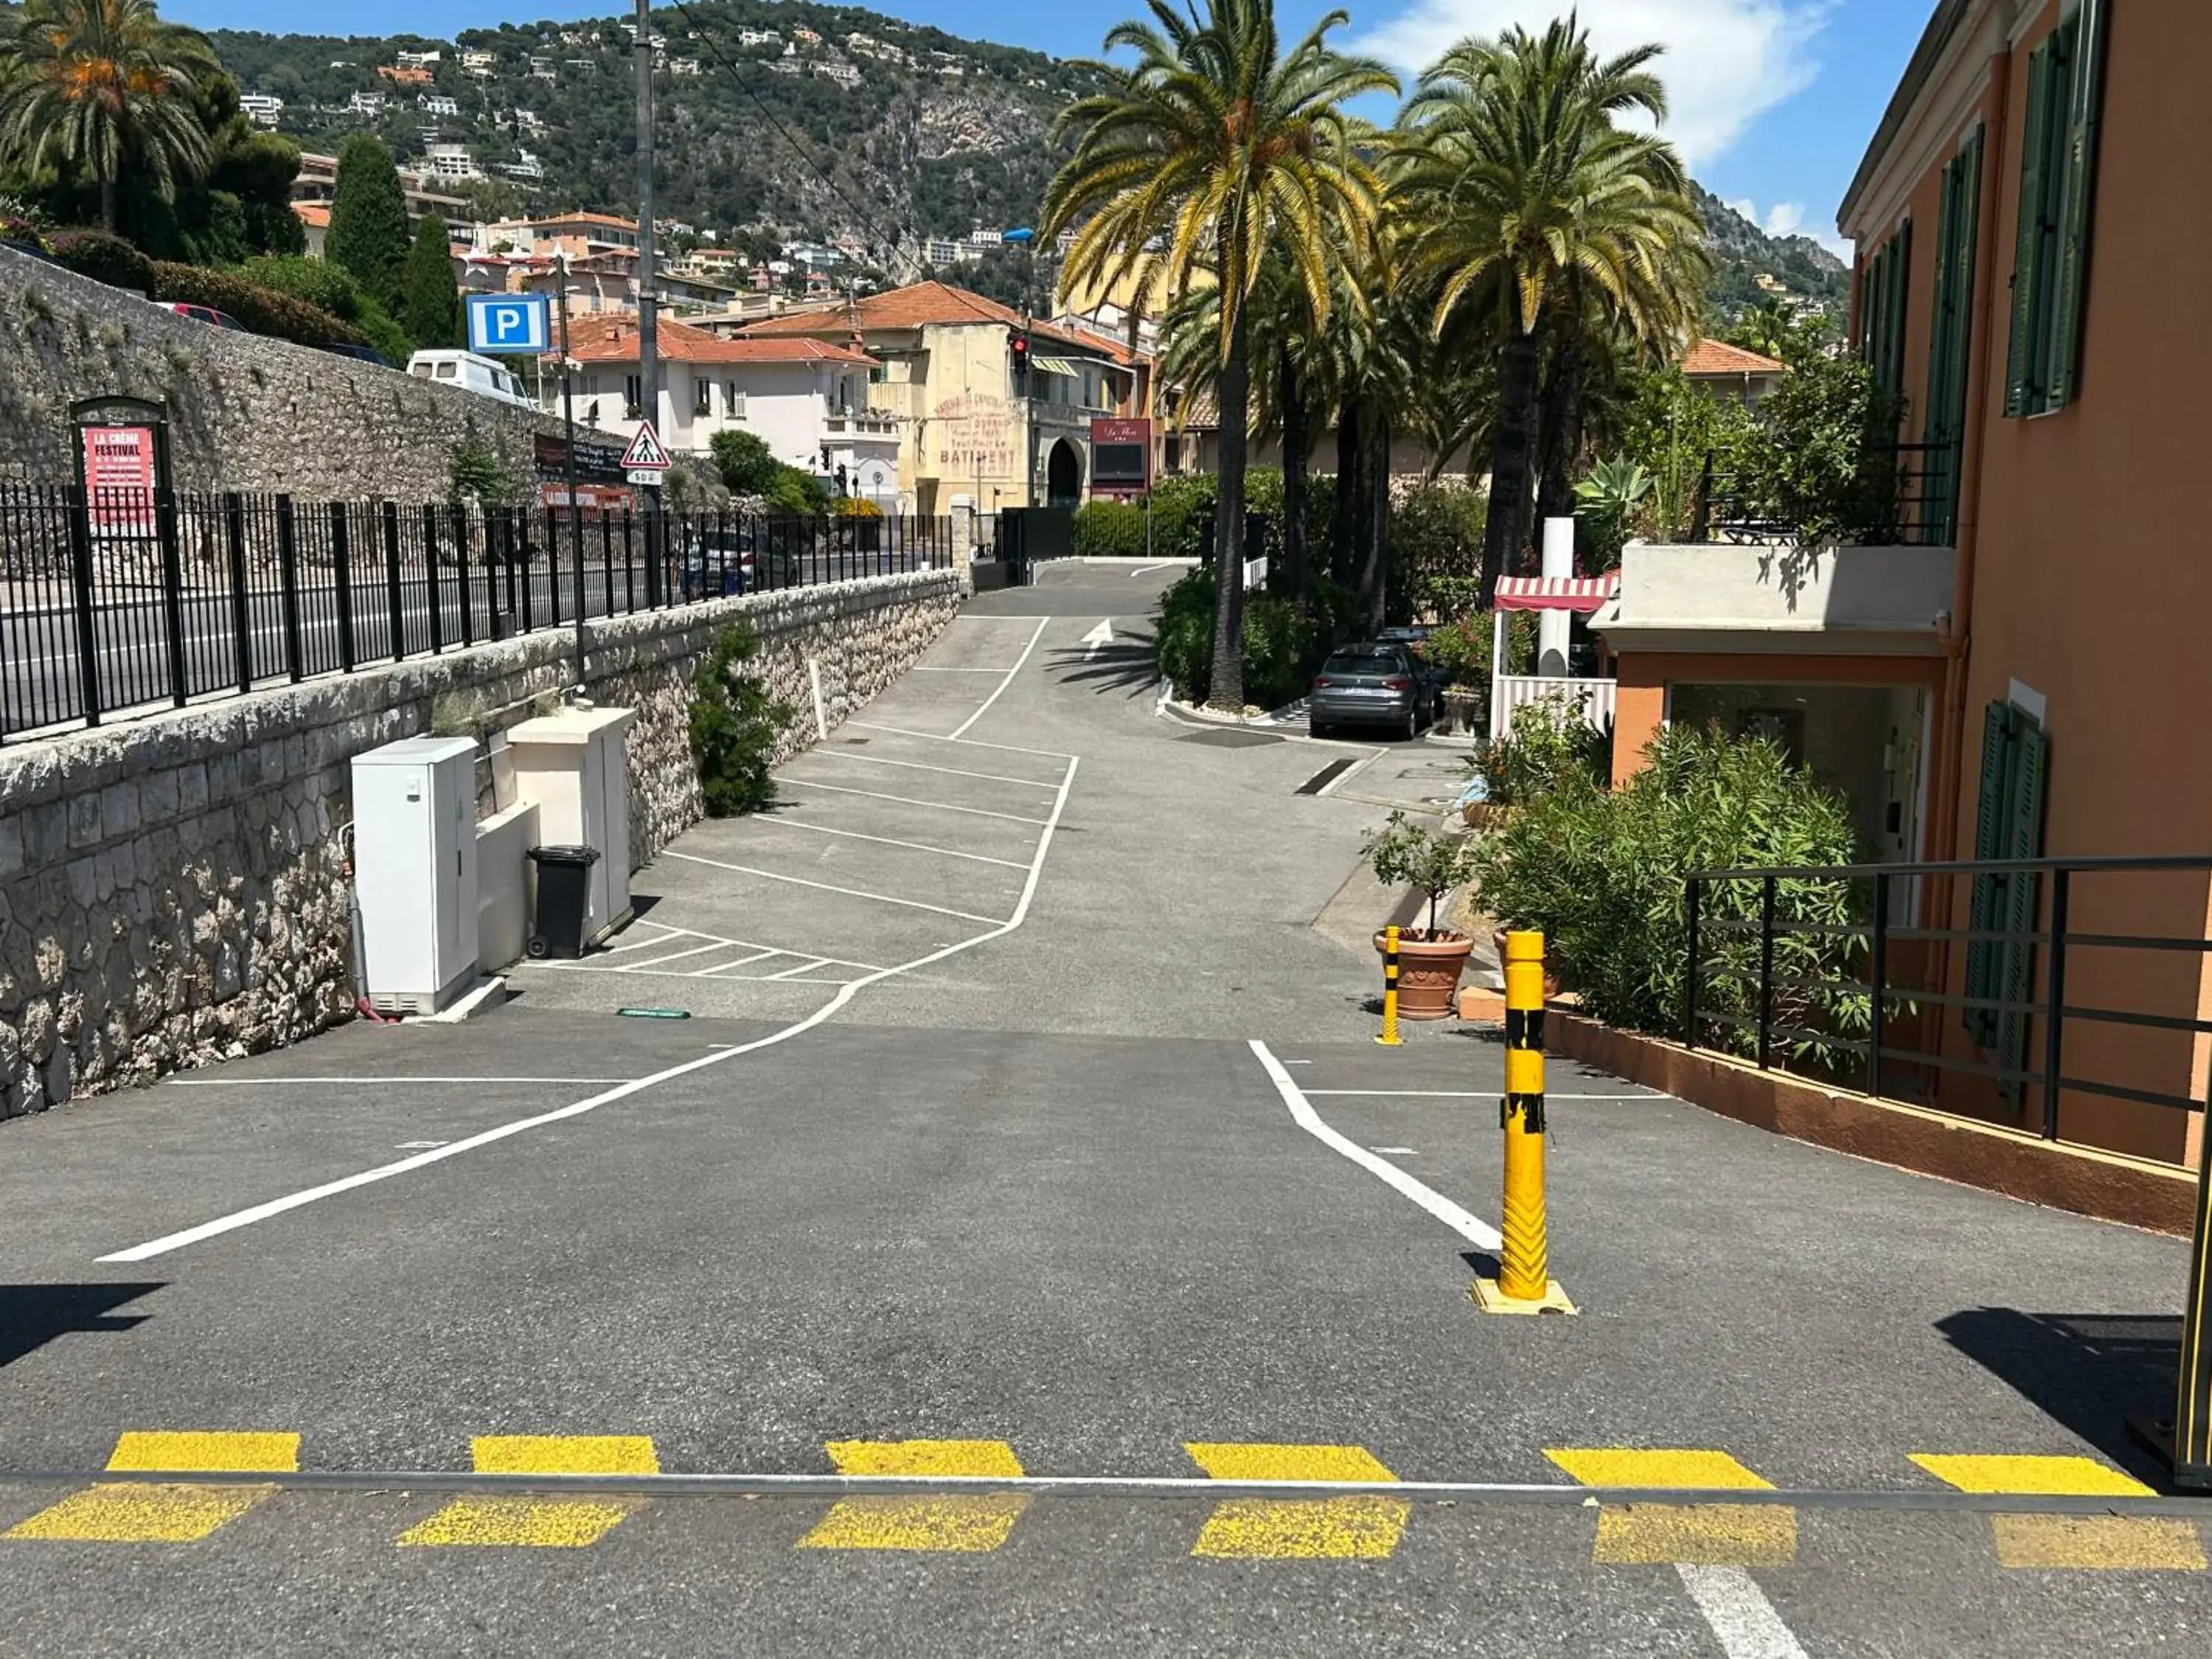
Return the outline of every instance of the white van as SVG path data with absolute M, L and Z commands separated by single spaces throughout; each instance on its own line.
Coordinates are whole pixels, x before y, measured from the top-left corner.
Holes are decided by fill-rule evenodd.
M 535 404 L 515 374 L 493 359 L 459 349 L 428 349 L 416 351 L 408 359 L 407 372 L 416 377 L 453 384 L 465 391 L 515 405 L 534 408 Z

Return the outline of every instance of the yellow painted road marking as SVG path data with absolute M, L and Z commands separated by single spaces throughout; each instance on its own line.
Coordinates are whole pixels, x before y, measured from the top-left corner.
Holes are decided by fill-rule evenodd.
M 181 1543 L 197 1541 L 243 1516 L 274 1493 L 274 1486 L 248 1484 L 233 1487 L 127 1482 L 100 1482 L 24 1520 L 3 1534 L 8 1539 L 81 1541 Z M 121 1435 L 106 1466 L 113 1473 L 295 1472 L 300 1437 L 296 1434 L 212 1431 L 133 1431 Z
M 1631 1504 L 1604 1508 L 1599 1516 L 1592 1560 L 1606 1564 L 1683 1564 L 1744 1566 L 1786 1565 L 1796 1559 L 1796 1511 L 1784 1505 L 1705 1504 Z M 1583 1485 L 1605 1487 L 1771 1490 L 1771 1484 L 1727 1453 L 1706 1449 L 1547 1448 L 1546 1455 Z
M 1022 1493 L 957 1493 L 921 1497 L 874 1496 L 841 1499 L 798 1544 L 802 1548 L 981 1553 L 1000 1548 L 1030 1501 Z M 856 1475 L 930 1475 L 1020 1477 L 1024 1470 L 1008 1443 L 994 1440 L 915 1440 L 897 1442 L 844 1441 L 829 1443 L 826 1449 L 840 1473 Z
M 401 1546 L 580 1547 L 591 1546 L 643 1504 L 636 1498 L 559 1498 L 502 1494 L 459 1498 L 399 1536 Z M 473 1466 L 479 1474 L 653 1475 L 659 1470 L 652 1439 L 645 1436 L 480 1436 L 472 1442 Z
M 2195 1525 L 2187 1520 L 2124 1516 L 2000 1515 L 1991 1516 L 1992 1537 L 2000 1564 L 2008 1569 L 2085 1571 L 2206 1571 L 2208 1561 Z M 2092 1458 L 2077 1455 L 1967 1455 L 1915 1454 L 1911 1461 L 1958 1490 L 1976 1493 L 2117 1497 L 2151 1496 L 2152 1488 Z
M 1223 1559 L 1386 1559 L 1395 1551 L 1411 1511 L 1410 1503 L 1370 1493 L 1322 1499 L 1231 1498 L 1218 1504 L 1190 1552 L 1194 1556 Z M 1186 1449 L 1204 1473 L 1212 1479 L 1233 1480 L 1321 1480 L 1393 1481 L 1395 1475 L 1362 1446 L 1282 1444 L 1261 1443 L 1188 1443 Z

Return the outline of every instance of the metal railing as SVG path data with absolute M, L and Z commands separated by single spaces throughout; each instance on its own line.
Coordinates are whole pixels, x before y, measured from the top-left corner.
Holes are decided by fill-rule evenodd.
M 725 512 L 642 514 L 566 507 L 483 507 L 373 501 L 303 502 L 287 496 L 81 490 L 74 487 L 0 485 L 0 740 L 143 709 L 385 664 L 537 631 L 746 592 L 953 566 L 953 521 L 945 518 L 744 515 Z
M 1850 538 L 1862 544 L 1939 546 L 1951 544 L 1955 507 L 1950 441 L 1870 446 L 1863 453 L 1863 476 L 1856 511 L 1864 524 Z M 1759 544 L 1797 540 L 1806 526 L 1767 500 L 1742 473 L 1719 467 L 1715 452 L 1705 454 L 1688 539 L 1692 543 Z
M 2212 855 L 2017 860 L 1698 871 L 1686 876 L 1686 942 L 1681 1031 L 1686 1047 L 1723 1047 L 1757 1064 L 1948 1111 L 1939 1085 L 1947 1075 L 1984 1079 L 2021 1118 L 2039 1101 L 2039 1133 L 2059 1139 L 2061 1097 L 2069 1092 L 2188 1111 L 2206 1104 L 2191 1093 L 2142 1085 L 2145 1073 L 2174 1070 L 2193 1077 L 2187 1045 L 2212 1030 L 2212 1021 L 2196 1017 L 2199 978 L 2212 939 L 2076 927 L 2082 880 L 2133 877 L 2212 877 Z M 2167 1000 L 2190 1013 L 2076 1003 L 2085 952 L 2093 962 L 2118 952 L 2184 962 Z M 2135 1080 L 2071 1070 L 2083 1027 L 2172 1033 L 2179 1055 L 2127 1057 Z M 2014 929 L 1936 927 L 1895 921 L 1896 915 L 1947 915 L 1954 883 L 1997 883 L 1997 902 L 1969 909 L 2022 917 L 2033 925 Z M 1988 983 L 1953 992 L 1948 963 L 1952 945 L 1985 947 Z M 1942 1014 L 1980 1014 L 1983 1034 L 1957 1034 L 1946 1048 Z M 2203 916 L 2203 883 L 2174 914 Z

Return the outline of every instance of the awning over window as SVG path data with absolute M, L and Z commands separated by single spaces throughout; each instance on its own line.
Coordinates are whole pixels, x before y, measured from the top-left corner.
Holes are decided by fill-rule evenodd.
M 1595 578 L 1546 577 L 1500 577 L 1495 590 L 1495 605 L 1498 611 L 1533 611 L 1561 610 L 1593 614 L 1618 595 L 1620 575 L 1617 570 Z
M 1036 370 L 1073 377 L 1082 374 L 1082 365 L 1066 358 L 1052 356 L 1037 356 L 1031 359 L 1031 366 Z

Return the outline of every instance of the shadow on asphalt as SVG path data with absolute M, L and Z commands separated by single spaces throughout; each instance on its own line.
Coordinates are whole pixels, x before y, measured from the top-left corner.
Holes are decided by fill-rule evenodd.
M 1117 635 L 1115 643 L 1090 651 L 1070 647 L 1052 651 L 1048 665 L 1064 684 L 1091 684 L 1098 696 L 1118 690 L 1135 694 L 1150 690 L 1157 683 L 1154 635 Z
M 1960 1352 L 1974 1360 L 2045 1413 L 2124 1467 L 2158 1473 L 2125 1431 L 2124 1419 L 2133 1413 L 2166 1419 L 2172 1410 L 2181 1325 L 2179 1316 L 2033 1313 L 2008 1308 L 1977 1308 L 1947 1316 L 1935 1326 Z
M 4 1367 L 60 1336 L 81 1333 L 118 1333 L 132 1329 L 151 1316 L 144 1314 L 118 1314 L 113 1310 L 165 1286 L 163 1282 L 112 1282 L 0 1285 L 0 1367 Z

